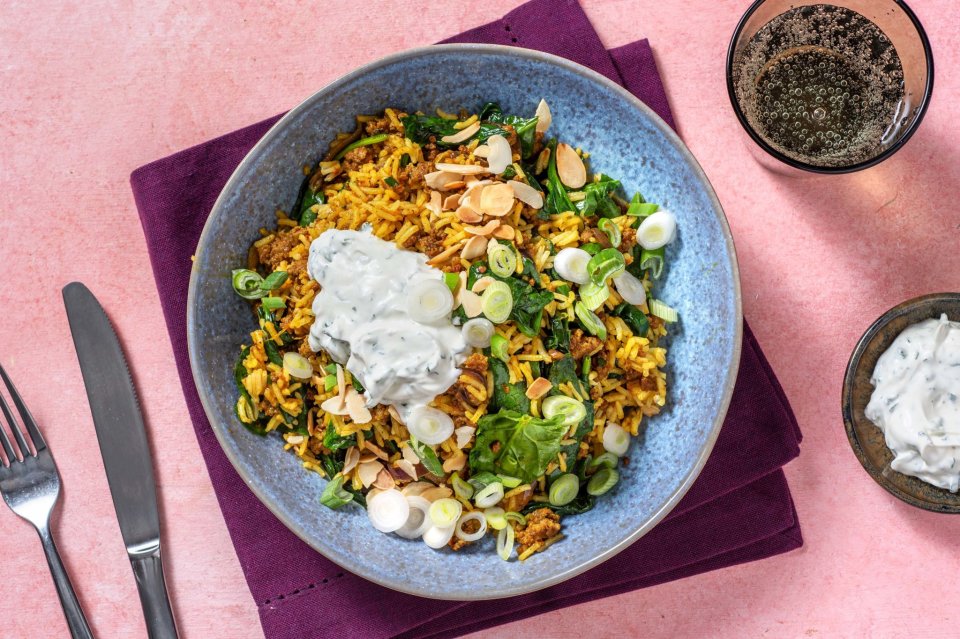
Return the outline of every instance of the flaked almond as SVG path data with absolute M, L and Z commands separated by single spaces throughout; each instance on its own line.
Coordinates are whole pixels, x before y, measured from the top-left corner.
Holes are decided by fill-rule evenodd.
M 515 200 L 513 188 L 509 184 L 503 183 L 498 183 L 485 186 L 480 193 L 479 207 L 481 212 L 492 216 L 499 217 L 505 216 L 512 210 Z
M 443 185 L 439 190 L 446 191 L 453 191 L 461 189 L 465 186 L 465 182 L 461 180 L 454 180 Z
M 460 306 L 460 294 L 466 289 L 467 275 L 467 271 L 460 271 L 458 275 L 458 280 L 455 289 L 453 290 L 454 302 L 453 308 L 455 309 Z
M 421 493 L 420 496 L 431 502 L 444 498 L 450 497 L 453 495 L 453 491 L 447 486 L 435 486 L 437 487 L 429 488 Z
M 409 497 L 422 495 L 424 491 L 437 487 L 433 484 L 425 481 L 415 481 L 415 482 L 408 484 L 401 489 L 401 492 L 404 496 Z
M 477 236 L 487 236 L 494 232 L 499 227 L 501 223 L 499 219 L 494 219 L 481 226 L 464 226 L 464 230 L 468 233 Z
M 433 266 L 443 263 L 462 249 L 464 242 L 462 241 L 451 246 L 427 261 L 427 264 Z
M 493 237 L 509 241 L 514 239 L 516 235 L 515 229 L 513 227 L 506 225 L 502 225 L 493 231 L 492 235 Z
M 459 471 L 465 467 L 467 459 L 466 455 L 459 451 L 457 454 L 444 461 L 443 466 L 444 471 L 448 473 Z
M 512 180 L 506 183 L 512 188 L 515 197 L 526 204 L 535 209 L 540 209 L 543 205 L 543 198 L 542 193 L 535 188 L 523 182 Z
M 366 449 L 373 453 L 382 460 L 387 461 L 389 460 L 389 455 L 384 451 L 373 443 L 369 441 L 365 441 L 364 444 Z
M 537 123 L 535 129 L 536 132 L 543 133 L 547 131 L 552 122 L 552 115 L 548 105 L 544 99 L 541 99 L 536 109 Z
M 304 439 L 303 435 L 288 435 L 286 438 L 286 443 L 293 445 L 297 445 L 303 443 Z
M 463 222 L 472 224 L 481 222 L 483 218 L 481 214 L 465 204 L 458 207 L 456 213 L 457 217 Z
M 346 387 L 345 374 L 343 369 L 340 364 L 336 364 L 336 377 L 337 381 L 338 395 L 341 400 L 341 405 L 344 402 L 346 393 Z
M 506 138 L 498 134 L 490 137 L 487 142 L 489 149 L 487 156 L 488 166 L 490 172 L 498 175 L 504 171 L 512 162 L 512 150 Z
M 385 468 L 379 472 L 373 485 L 378 488 L 385 490 L 387 490 L 395 487 L 395 482 L 392 476 L 388 470 Z
M 389 415 L 399 423 L 402 424 L 404 423 L 395 407 L 392 405 L 388 405 L 387 409 Z
M 480 257 L 485 253 L 487 245 L 487 238 L 481 235 L 477 235 L 468 239 L 461 252 L 461 257 L 465 259 L 470 260 Z
M 420 463 L 420 460 L 416 453 L 410 445 L 404 446 L 401 450 L 401 454 L 403 459 L 415 465 L 416 464 Z
M 447 163 L 436 163 L 435 168 L 439 171 L 453 173 L 459 175 L 471 175 L 485 173 L 489 173 L 488 168 L 478 165 Z
M 477 133 L 480 129 L 480 122 L 478 121 L 464 128 L 457 133 L 441 137 L 441 141 L 448 144 L 456 144 L 465 141 Z
M 464 181 L 468 189 L 473 185 L 477 183 L 480 180 L 476 176 L 470 175 L 466 175 L 468 176 L 464 176 Z
M 490 276 L 483 276 L 477 280 L 471 290 L 476 293 L 480 293 L 490 286 L 496 280 Z
M 412 463 L 406 459 L 401 459 L 396 462 L 395 466 L 404 473 L 409 476 L 412 480 L 416 481 L 418 479 L 418 475 L 414 463 Z
M 333 415 L 349 415 L 348 411 L 345 405 L 344 398 L 338 395 L 327 399 L 320 406 L 321 410 Z
M 442 188 L 447 184 L 451 182 L 458 181 L 460 178 L 458 174 L 451 173 L 440 170 L 425 174 L 424 176 L 424 182 L 427 187 L 438 190 Z
M 586 169 L 582 159 L 572 147 L 564 143 L 557 144 L 556 164 L 558 175 L 562 183 L 570 188 L 580 188 L 586 183 Z
M 454 193 L 449 195 L 444 199 L 443 199 L 441 207 L 443 211 L 455 210 L 459 205 L 460 193 Z
M 378 461 L 368 461 L 370 462 L 360 463 L 357 467 L 357 475 L 364 487 L 369 488 L 376 480 L 381 470 L 384 470 L 382 463 Z
M 552 388 L 552 384 L 547 378 L 539 377 L 532 382 L 525 393 L 529 399 L 537 399 L 545 395 Z
M 467 186 L 466 190 L 460 195 L 460 204 L 464 204 L 474 191 L 475 190 L 493 182 L 492 180 L 488 179 L 480 180 L 473 176 L 466 176 L 464 181 Z
M 377 455 L 369 451 L 366 450 L 360 453 L 359 462 L 361 464 L 376 460 L 378 459 Z
M 429 209 L 433 214 L 438 215 L 441 213 L 442 209 L 441 210 L 442 197 L 439 191 L 433 190 L 435 191 L 431 191 L 430 200 L 425 204 L 425 208 Z
M 350 446 L 346 452 L 344 465 L 342 471 L 344 475 L 348 474 L 351 471 L 358 465 L 360 456 L 358 448 L 354 446 Z
M 468 426 L 455 428 L 456 444 L 458 448 L 462 449 L 468 445 L 476 432 L 476 428 Z
M 469 290 L 464 290 L 461 294 L 460 298 L 461 304 L 467 317 L 471 318 L 479 316 L 482 312 L 482 305 L 480 296 Z
M 484 145 L 480 145 L 475 148 L 473 152 L 476 157 L 487 158 L 490 151 L 490 147 L 485 144 Z
M 364 424 L 368 423 L 372 420 L 372 416 L 369 410 L 366 406 L 364 397 L 357 392 L 352 386 L 347 391 L 345 404 L 349 415 L 354 423 L 360 424 Z

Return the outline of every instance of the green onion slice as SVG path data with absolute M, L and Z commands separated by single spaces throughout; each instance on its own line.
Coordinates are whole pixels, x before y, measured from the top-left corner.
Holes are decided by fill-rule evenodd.
M 587 331 L 593 335 L 598 336 L 601 340 L 605 340 L 607 335 L 606 327 L 597 315 L 589 309 L 579 300 L 575 305 L 574 310 L 576 316 Z
M 559 476 L 551 485 L 549 491 L 549 503 L 554 506 L 562 506 L 567 504 L 574 500 L 579 492 L 580 484 L 579 478 L 574 473 L 569 473 Z
M 509 360 L 508 348 L 509 344 L 508 340 L 504 337 L 498 334 L 494 334 L 491 338 L 490 344 L 491 354 L 492 356 L 505 362 Z
M 455 525 L 457 521 L 462 513 L 463 507 L 461 503 L 455 499 L 447 497 L 439 499 L 433 502 L 429 510 L 429 516 L 434 526 L 441 528 L 446 528 Z
M 288 280 L 288 273 L 284 271 L 275 271 L 265 278 L 260 285 L 263 292 L 268 292 L 279 288 Z
M 340 160 L 350 151 L 356 148 L 380 143 L 386 140 L 388 136 L 386 132 L 357 140 L 343 148 L 334 158 L 336 160 Z
M 312 376 L 314 371 L 310 361 L 298 353 L 292 351 L 284 354 L 283 359 L 283 367 L 291 377 L 301 380 L 309 380 Z
M 664 263 L 665 250 L 664 246 L 653 250 L 642 249 L 640 256 L 640 268 L 646 270 L 650 270 L 651 275 L 654 279 L 658 279 L 661 275 Z
M 515 539 L 515 532 L 513 526 L 508 525 L 499 531 L 497 538 L 497 553 L 503 561 L 508 561 L 513 551 Z
M 668 323 L 672 323 L 678 321 L 678 312 L 673 308 L 661 301 L 656 299 L 650 299 L 648 302 L 648 306 L 651 314 L 663 320 Z
M 353 498 L 353 494 L 342 487 L 345 479 L 344 475 L 337 475 L 328 482 L 320 498 L 320 503 L 332 509 L 336 509 L 351 502 Z
M 619 482 L 619 472 L 613 468 L 603 467 L 589 479 L 587 486 L 588 495 L 599 496 L 604 494 L 613 488 Z
M 285 307 L 286 305 L 285 301 L 281 298 L 277 297 L 264 297 L 261 302 L 266 309 L 271 310 L 278 310 Z
M 585 251 L 591 255 L 591 256 L 595 255 L 603 248 L 601 244 L 595 242 L 591 242 L 580 246 L 580 249 Z
M 261 287 L 264 279 L 257 273 L 247 269 L 237 269 L 232 272 L 232 285 L 236 293 L 244 299 L 251 300 L 258 299 L 264 296 L 264 292 Z
M 562 424 L 565 426 L 570 426 L 578 423 L 583 420 L 586 415 L 586 409 L 583 403 L 571 397 L 563 395 L 553 395 L 542 400 L 541 405 L 541 410 L 544 417 L 550 419 L 558 415 L 562 416 Z
M 335 375 L 337 371 L 337 364 L 333 363 L 325 365 L 324 369 L 327 373 Z
M 460 281 L 460 277 L 458 273 L 444 273 L 444 281 L 445 283 L 452 293 L 455 293 L 459 285 Z
M 489 267 L 494 274 L 500 277 L 508 277 L 515 272 L 517 265 L 517 258 L 512 246 L 508 244 L 502 244 L 492 239 L 488 244 L 487 250 L 488 262 Z
M 643 218 L 647 217 L 655 212 L 659 209 L 659 205 L 652 203 L 633 203 L 632 201 L 627 210 L 627 215 Z
M 324 378 L 324 391 L 328 392 L 336 388 L 338 383 L 336 375 L 326 375 Z
M 503 484 L 498 481 L 488 485 L 475 494 L 474 499 L 475 505 L 479 508 L 488 508 L 496 505 L 502 500 L 504 495 Z
M 483 513 L 487 521 L 489 527 L 495 530 L 501 530 L 507 526 L 508 522 L 503 509 L 499 507 L 492 507 L 484 510 Z
M 601 307 L 610 295 L 610 288 L 605 284 L 598 285 L 591 281 L 581 286 L 579 290 L 580 298 L 585 306 L 592 312 Z
M 598 224 L 598 228 L 606 234 L 613 248 L 617 248 L 620 246 L 622 239 L 622 233 L 618 225 L 611 218 L 602 218 Z
M 497 476 L 501 481 L 504 487 L 510 489 L 515 488 L 521 484 L 521 479 L 515 477 L 499 474 Z
M 618 457 L 612 453 L 608 452 L 605 452 L 590 461 L 588 465 L 589 468 L 595 468 L 599 467 L 615 469 L 619 462 Z
M 474 495 L 474 487 L 466 481 L 460 477 L 459 473 L 454 473 L 451 478 L 451 484 L 455 494 L 459 498 L 468 500 Z
M 609 278 L 617 276 L 625 270 L 626 264 L 623 256 L 617 249 L 609 248 L 600 251 L 591 258 L 587 265 L 587 271 L 591 281 L 598 285 L 605 284 Z
M 489 320 L 495 324 L 505 322 L 509 317 L 513 307 L 514 302 L 510 288 L 506 283 L 499 281 L 495 281 L 488 286 L 483 292 L 481 298 L 481 308 L 483 313 Z
M 526 526 L 526 517 L 522 514 L 518 512 L 511 512 L 513 511 L 505 513 L 505 520 L 514 522 L 521 526 Z

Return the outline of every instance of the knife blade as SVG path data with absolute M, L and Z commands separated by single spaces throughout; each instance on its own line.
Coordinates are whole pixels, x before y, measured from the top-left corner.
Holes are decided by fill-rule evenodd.
M 178 636 L 164 581 L 160 549 L 160 525 L 152 460 L 136 392 L 121 345 L 103 308 L 85 285 L 74 281 L 63 288 L 63 298 L 91 410 L 109 486 L 122 536 L 135 577 L 142 604 L 149 637 L 153 639 L 170 639 Z

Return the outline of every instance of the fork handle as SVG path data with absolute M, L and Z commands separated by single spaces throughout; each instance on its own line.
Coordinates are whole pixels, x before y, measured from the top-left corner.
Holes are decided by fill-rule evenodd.
M 71 635 L 73 639 L 94 639 L 68 575 L 60 557 L 53 538 L 48 528 L 43 527 L 38 530 L 45 554 Z
M 178 635 L 174 618 L 166 588 L 159 547 L 155 551 L 149 554 L 130 557 L 143 610 L 149 639 L 177 639 Z

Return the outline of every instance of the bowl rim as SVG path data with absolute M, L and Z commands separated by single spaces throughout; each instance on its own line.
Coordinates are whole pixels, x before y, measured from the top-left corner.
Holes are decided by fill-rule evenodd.
M 846 435 L 856 457 L 870 477 L 888 492 L 907 504 L 927 511 L 945 514 L 960 514 L 960 506 L 952 506 L 918 499 L 913 495 L 902 490 L 883 476 L 882 471 L 871 462 L 865 452 L 856 431 L 855 424 L 862 423 L 853 412 L 853 396 L 856 376 L 866 349 L 879 332 L 894 319 L 917 308 L 924 303 L 940 301 L 955 302 L 960 308 L 960 292 L 940 292 L 921 295 L 896 304 L 873 321 L 860 338 L 852 352 L 845 370 L 842 388 L 841 409 Z
M 197 320 L 195 310 L 199 269 L 191 270 L 187 303 L 187 337 L 189 360 L 194 382 L 207 418 L 224 454 L 252 492 L 287 528 L 313 549 L 348 571 L 387 588 L 413 595 L 434 599 L 469 601 L 496 599 L 529 593 L 561 583 L 609 559 L 625 549 L 656 526 L 681 500 L 699 475 L 715 444 L 730 404 L 740 364 L 743 330 L 742 299 L 738 262 L 731 231 L 719 199 L 700 165 L 682 140 L 652 109 L 620 85 L 592 69 L 553 54 L 513 46 L 490 44 L 456 43 L 430 45 L 397 52 L 361 66 L 318 89 L 280 118 L 250 150 L 231 175 L 216 200 L 204 225 L 196 249 L 198 255 L 212 240 L 211 220 L 220 215 L 226 193 L 234 190 L 239 177 L 287 123 L 309 108 L 321 95 L 337 89 L 372 71 L 411 59 L 456 52 L 517 57 L 540 63 L 558 66 L 614 92 L 646 116 L 673 145 L 707 191 L 707 196 L 717 215 L 728 253 L 733 286 L 735 316 L 731 363 L 724 381 L 719 407 L 698 458 L 674 492 L 649 520 L 615 545 L 554 573 L 518 586 L 507 586 L 483 592 L 464 591 L 463 595 L 443 596 L 415 583 L 391 581 L 355 562 L 351 556 L 318 546 L 310 532 L 286 515 L 262 490 L 256 477 L 250 476 L 230 445 L 226 425 L 220 423 L 211 401 L 204 392 L 198 349 L 194 338 Z

